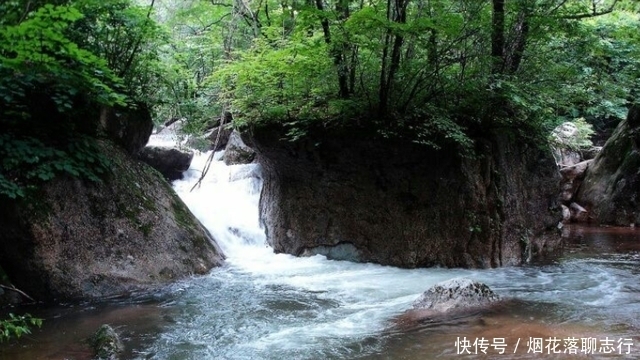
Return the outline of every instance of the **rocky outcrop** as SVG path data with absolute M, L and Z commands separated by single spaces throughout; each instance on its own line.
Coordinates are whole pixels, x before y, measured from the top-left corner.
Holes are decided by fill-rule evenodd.
M 247 164 L 251 163 L 254 159 L 256 154 L 254 150 L 250 147 L 245 144 L 240 135 L 237 131 L 233 131 L 230 135 L 224 154 L 223 159 L 226 165 Z
M 106 141 L 99 145 L 112 161 L 113 173 L 101 183 L 90 183 L 74 178 L 58 178 L 45 184 L 38 195 L 17 203 L 2 204 L 0 211 L 0 263 L 15 286 L 39 300 L 82 298 L 95 298 L 118 295 L 167 283 L 192 274 L 205 274 L 211 267 L 222 264 L 223 256 L 208 233 L 194 217 L 163 178 L 145 164 L 133 160 L 119 148 Z
M 594 160 L 586 160 L 574 165 L 561 168 L 560 173 L 562 177 L 560 184 L 561 191 L 559 199 L 562 205 L 563 222 L 565 223 L 573 221 L 583 221 L 586 217 L 587 212 L 584 208 L 574 201 L 575 196 L 581 185 L 589 166 Z
M 192 151 L 185 151 L 175 148 L 156 146 L 147 146 L 142 149 L 138 155 L 139 159 L 157 170 L 166 178 L 170 181 L 182 179 L 183 173 L 188 170 L 194 155 Z
M 589 219 L 597 223 L 620 225 L 626 226 L 640 223 L 640 106 L 634 106 L 630 110 L 626 119 L 621 122 L 588 169 L 584 180 L 576 196 L 577 201 L 589 210 Z
M 137 154 L 146 144 L 153 130 L 154 124 L 149 110 L 147 106 L 140 103 L 134 108 L 128 108 L 128 109 L 108 107 L 103 108 L 100 115 L 100 125 L 101 131 L 105 132 L 111 139 L 121 146 L 130 154 Z
M 579 131 L 577 126 L 571 122 L 565 122 L 554 129 L 551 134 L 551 141 L 554 146 L 552 148 L 554 157 L 559 167 L 572 166 L 582 161 L 582 157 L 579 151 L 578 151 L 571 145 L 576 143 Z
M 198 136 L 192 135 L 186 140 L 185 145 L 186 146 L 193 149 L 204 152 L 209 150 L 218 151 L 223 149 L 227 146 L 232 130 L 224 127 L 220 131 L 220 127 L 214 127 L 213 129 L 209 130 L 204 134 Z
M 459 158 L 454 149 L 433 150 L 411 143 L 378 139 L 374 141 L 362 130 L 311 133 L 306 141 L 281 142 L 283 131 L 277 128 L 256 129 L 250 143 L 257 151 L 263 170 L 264 185 L 259 207 L 269 242 L 276 251 L 297 255 L 323 254 L 339 259 L 356 260 L 410 268 L 434 266 L 486 268 L 520 263 L 560 241 L 555 228 L 561 219 L 556 192 L 559 176 L 553 159 L 539 150 L 519 144 L 504 135 L 478 141 L 479 158 Z

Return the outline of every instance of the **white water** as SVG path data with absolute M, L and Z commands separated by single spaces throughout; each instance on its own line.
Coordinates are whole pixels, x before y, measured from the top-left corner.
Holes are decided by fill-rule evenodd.
M 531 308 L 544 308 L 537 313 L 550 311 L 549 321 L 574 322 L 606 328 L 621 323 L 634 328 L 638 325 L 631 313 L 638 311 L 637 277 L 631 276 L 637 269 L 637 255 L 599 259 L 576 259 L 556 265 L 486 270 L 432 269 L 407 270 L 370 264 L 361 264 L 328 260 L 321 256 L 302 258 L 274 253 L 266 243 L 264 232 L 259 223 L 258 204 L 262 185 L 259 166 L 255 164 L 227 166 L 219 160 L 222 154 L 218 153 L 207 176 L 197 189 L 190 191 L 199 177 L 209 154 L 197 154 L 184 180 L 174 182 L 174 188 L 192 211 L 211 232 L 227 256 L 226 266 L 212 271 L 210 275 L 179 283 L 162 306 L 175 310 L 171 325 L 158 335 L 151 347 L 140 351 L 140 358 L 175 359 L 291 359 L 362 358 L 379 354 L 394 359 L 394 354 L 386 354 L 386 332 L 391 326 L 391 320 L 406 310 L 419 294 L 439 281 L 462 276 L 485 282 L 501 296 L 519 298 L 532 303 Z
M 258 165 L 227 166 L 216 160 L 200 188 L 190 192 L 209 154 L 197 154 L 184 180 L 173 185 L 190 208 L 212 233 L 227 255 L 226 265 L 212 270 L 210 274 L 185 280 L 159 292 L 99 303 L 68 304 L 36 311 L 34 315 L 45 319 L 43 328 L 7 347 L 0 347 L 0 360 L 27 359 L 91 359 L 85 340 L 102 324 L 109 323 L 122 335 L 126 350 L 123 358 L 170 360 L 251 359 L 457 359 L 454 343 L 456 337 L 508 337 L 511 347 L 518 338 L 525 343 L 528 336 L 590 336 L 634 339 L 633 354 L 614 358 L 640 359 L 640 229 L 567 227 L 566 241 L 572 244 L 556 260 L 544 264 L 487 270 L 433 269 L 406 270 L 369 264 L 330 261 L 321 256 L 300 258 L 274 253 L 265 243 L 265 237 L 258 220 L 258 204 L 261 186 Z M 395 326 L 393 319 L 405 311 L 419 294 L 438 281 L 461 276 L 484 282 L 503 298 L 517 298 L 494 313 L 428 322 L 409 328 Z M 184 140 L 170 133 L 153 136 L 153 145 L 171 145 Z M 486 359 L 540 358 L 520 353 L 479 357 Z

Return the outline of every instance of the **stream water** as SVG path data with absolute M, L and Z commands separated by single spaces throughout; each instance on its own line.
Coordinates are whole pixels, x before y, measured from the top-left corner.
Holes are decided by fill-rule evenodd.
M 110 323 L 123 335 L 127 359 L 421 359 L 465 357 L 493 359 L 550 358 L 582 358 L 587 355 L 582 345 L 595 341 L 597 347 L 589 357 L 640 359 L 640 230 L 568 226 L 563 229 L 568 244 L 560 254 L 544 262 L 525 266 L 483 270 L 445 269 L 436 268 L 408 270 L 369 264 L 332 261 L 320 256 L 301 258 L 275 253 L 267 245 L 258 218 L 258 203 L 261 189 L 260 168 L 256 164 L 227 166 L 216 160 L 200 188 L 189 191 L 200 175 L 208 154 L 196 155 L 184 180 L 174 182 L 174 187 L 191 210 L 211 232 L 227 255 L 226 266 L 214 270 L 208 275 L 185 280 L 157 292 L 97 303 L 65 304 L 56 307 L 26 309 L 45 319 L 43 328 L 17 342 L 0 347 L 0 359 L 89 359 L 90 355 L 83 341 L 103 323 Z M 486 283 L 502 297 L 511 300 L 489 313 L 479 313 L 421 323 L 396 320 L 421 293 L 437 282 L 457 277 L 466 277 Z M 566 339 L 576 338 L 576 354 L 555 355 L 547 346 L 554 337 L 560 341 L 559 351 L 567 349 Z M 533 344 L 542 339 L 542 354 L 531 352 L 527 343 Z M 482 353 L 480 338 L 490 342 L 487 354 Z M 498 354 L 500 340 L 507 345 L 504 354 Z

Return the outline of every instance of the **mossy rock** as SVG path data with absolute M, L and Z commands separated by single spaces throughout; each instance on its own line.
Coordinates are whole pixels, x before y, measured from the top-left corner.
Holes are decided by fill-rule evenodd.
M 119 147 L 109 142 L 100 142 L 100 149 L 111 158 L 113 173 L 101 183 L 92 183 L 73 178 L 54 179 L 43 188 L 40 197 L 27 203 L 15 203 L 0 208 L 0 225 L 4 229 L 0 236 L 0 263 L 14 284 L 38 299 L 96 298 L 119 295 L 164 284 L 192 274 L 203 274 L 223 262 L 222 252 L 208 233 L 159 173 L 147 165 L 133 159 Z
M 124 351 L 124 346 L 117 333 L 110 325 L 103 324 L 90 340 L 90 345 L 94 353 L 94 360 L 116 360 L 120 359 L 120 354 Z

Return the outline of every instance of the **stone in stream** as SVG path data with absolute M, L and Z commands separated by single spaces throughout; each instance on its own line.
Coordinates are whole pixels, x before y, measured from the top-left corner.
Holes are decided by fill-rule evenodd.
M 429 310 L 442 313 L 449 312 L 455 309 L 481 307 L 488 305 L 500 300 L 499 296 L 494 293 L 488 286 L 482 283 L 463 278 L 457 278 L 438 283 L 426 291 L 413 303 L 412 308 L 415 310 Z
M 224 149 L 227 145 L 230 139 L 231 135 L 233 131 L 224 126 L 223 125 L 222 129 L 218 126 L 212 129 L 205 134 L 204 137 L 210 144 L 210 149 L 216 151 Z M 217 133 L 220 132 L 220 134 Z
M 110 325 L 103 324 L 90 340 L 90 345 L 94 355 L 93 360 L 116 360 L 120 359 L 120 354 L 124 351 L 124 346 L 118 335 Z
M 142 149 L 138 155 L 139 159 L 157 170 L 166 178 L 170 181 L 175 180 L 182 179 L 184 172 L 188 170 L 194 155 L 193 151 L 187 151 L 171 147 L 153 146 L 147 146 Z
M 579 188 L 585 176 L 586 172 L 593 160 L 586 160 L 574 165 L 560 169 L 560 174 L 562 175 L 560 200 L 563 204 L 567 205 L 571 202 Z
M 251 163 L 254 159 L 256 154 L 254 150 L 245 144 L 240 135 L 237 131 L 233 131 L 230 135 L 225 151 L 223 158 L 225 164 L 227 165 L 246 164 Z
M 498 133 L 477 140 L 478 150 L 484 156 L 472 159 L 458 156 L 455 148 L 444 148 L 438 151 L 403 139 L 378 139 L 359 128 L 331 129 L 311 129 L 305 138 L 295 141 L 282 141 L 287 129 L 274 126 L 253 129 L 251 135 L 243 134 L 243 138 L 257 153 L 257 159 L 263 170 L 264 185 L 260 201 L 260 215 L 266 230 L 267 240 L 276 252 L 297 255 L 344 253 L 342 244 L 349 244 L 351 258 L 359 261 L 409 268 L 438 266 L 449 267 L 488 268 L 521 264 L 527 260 L 530 252 L 534 257 L 553 251 L 561 241 L 556 228 L 562 218 L 557 189 L 560 176 L 551 154 Z
M 487 310 L 497 303 L 501 301 L 500 297 L 496 294 L 486 285 L 482 283 L 463 278 L 456 278 L 437 283 L 426 291 L 417 299 L 414 302 L 411 309 L 407 311 L 396 319 L 396 324 L 402 327 L 408 327 L 419 323 L 423 321 L 436 318 L 440 319 L 448 317 L 457 316 L 471 312 Z

